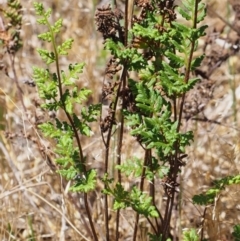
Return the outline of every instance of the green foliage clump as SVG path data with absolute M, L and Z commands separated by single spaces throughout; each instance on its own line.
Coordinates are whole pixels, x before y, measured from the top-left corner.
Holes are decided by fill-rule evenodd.
M 47 111 L 54 111 L 63 110 L 68 121 L 64 121 L 58 118 L 55 119 L 55 123 L 49 122 L 44 123 L 38 126 L 45 136 L 55 140 L 56 145 L 54 152 L 57 154 L 56 163 L 60 166 L 59 173 L 68 180 L 72 180 L 73 184 L 70 188 L 71 191 L 78 192 L 88 192 L 94 190 L 96 181 L 96 171 L 93 169 L 87 170 L 85 166 L 85 158 L 83 155 L 80 135 L 85 136 L 91 136 L 91 132 L 90 123 L 96 121 L 100 110 L 100 105 L 93 105 L 85 106 L 84 104 L 91 94 L 91 90 L 84 88 L 78 88 L 76 82 L 82 72 L 84 67 L 84 63 L 69 64 L 68 71 L 60 70 L 59 57 L 67 54 L 72 47 L 73 39 L 68 39 L 57 46 L 56 37 L 59 33 L 62 27 L 62 19 L 58 19 L 53 25 L 48 21 L 51 14 L 51 9 L 45 10 L 42 3 L 34 3 L 36 13 L 39 17 L 37 21 L 38 23 L 47 27 L 48 31 L 41 33 L 38 37 L 43 41 L 52 43 L 52 50 L 40 49 L 37 50 L 43 61 L 48 65 L 55 63 L 56 73 L 51 73 L 49 69 L 45 69 L 37 67 L 33 67 L 33 77 L 39 90 L 39 95 L 45 102 L 41 107 Z M 81 115 L 77 115 L 74 111 L 76 104 L 81 110 Z
M 190 27 L 178 21 L 173 2 L 167 4 L 163 1 L 151 1 L 144 6 L 139 18 L 135 19 L 132 27 L 128 32 L 127 44 L 122 38 L 113 38 L 111 34 L 105 41 L 105 49 L 109 50 L 115 59 L 130 73 L 134 72 L 136 77 L 127 77 L 123 79 L 120 88 L 128 90 L 133 99 L 126 99 L 122 90 L 117 97 L 123 99 L 122 113 L 126 124 L 130 129 L 130 134 L 134 136 L 145 152 L 145 160 L 134 157 L 115 167 L 128 176 L 132 175 L 141 179 L 140 187 L 133 186 L 130 190 L 124 190 L 122 185 L 118 181 L 114 186 L 112 179 L 104 178 L 105 186 L 104 193 L 114 197 L 114 207 L 118 209 L 131 206 L 138 214 L 142 214 L 146 217 L 155 217 L 160 224 L 154 229 L 156 233 L 151 235 L 152 240 L 167 240 L 169 233 L 171 212 L 176 189 L 178 185 L 177 178 L 184 163 L 182 159 L 186 156 L 185 152 L 186 146 L 190 145 L 193 140 L 193 131 L 182 131 L 181 127 L 185 95 L 195 86 L 199 79 L 191 76 L 191 72 L 201 65 L 204 55 L 194 57 L 193 53 L 197 48 L 199 38 L 205 35 L 206 26 L 197 26 L 204 18 L 206 14 L 205 5 L 199 1 L 186 0 L 178 10 L 182 17 L 189 21 Z M 160 212 L 153 197 L 157 187 L 150 184 L 149 197 L 144 193 L 143 186 L 145 178 L 153 183 L 157 178 L 161 180 L 169 206 L 165 210 L 165 214 Z M 139 209 L 137 200 L 143 200 L 145 209 Z M 138 198 L 133 198 L 132 194 Z

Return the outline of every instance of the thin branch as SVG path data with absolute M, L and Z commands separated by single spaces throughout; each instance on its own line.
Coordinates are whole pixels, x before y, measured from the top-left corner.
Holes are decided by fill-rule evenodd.
M 121 124 L 119 132 L 119 137 L 117 149 L 117 165 L 121 165 L 121 157 L 123 140 L 124 124 L 124 117 L 122 112 L 120 114 L 121 115 L 120 120 L 121 118 L 120 122 Z M 125 104 L 126 100 L 125 95 L 127 83 L 127 72 L 128 71 L 124 71 L 121 77 L 120 81 L 122 84 L 122 94 L 123 92 L 122 101 L 122 106 L 121 111 L 125 108 L 126 102 Z M 130 1 L 126 0 L 125 7 L 125 29 L 124 34 L 125 32 L 125 37 L 124 42 L 125 46 L 127 46 L 128 34 L 128 19 L 129 17 L 132 18 L 132 16 L 129 16 L 128 7 L 129 9 L 129 2 Z M 119 234 L 120 214 L 120 209 L 117 210 L 116 221 L 116 241 L 120 240 L 119 239 Z M 119 170 L 117 171 L 118 175 L 118 182 L 121 183 L 121 171 Z M 127 70 L 127 62 L 124 67 Z
M 190 76 L 191 68 L 191 64 L 193 57 L 193 55 L 195 47 L 196 42 L 194 39 L 191 43 L 191 48 L 188 60 L 188 62 L 185 73 L 185 80 L 184 78 L 185 83 L 188 83 Z M 185 92 L 182 97 L 180 108 L 178 123 L 177 131 L 181 130 L 180 129 L 182 117 L 184 104 L 186 95 Z M 197 25 L 197 18 L 198 4 L 198 0 L 195 0 L 195 8 L 193 24 L 192 29 L 196 29 Z
M 141 176 L 140 189 L 141 193 L 143 191 L 145 178 L 146 168 L 148 164 L 148 160 L 147 155 L 148 149 L 147 151 L 146 149 L 145 154 L 144 160 L 142 173 Z M 135 224 L 133 236 L 133 241 L 136 241 L 137 235 L 138 225 L 139 219 L 139 215 L 137 212 L 135 219 Z
M 200 240 L 202 241 L 204 237 L 204 226 L 205 218 L 207 210 L 207 207 L 205 207 L 204 210 L 201 224 L 202 228 L 201 226 L 201 236 Z
M 117 165 L 121 165 L 121 159 L 122 147 L 123 141 L 124 123 L 124 118 L 123 113 L 120 113 L 121 117 L 121 124 L 119 132 L 119 138 L 117 148 Z M 125 105 L 125 92 L 126 86 L 127 70 L 126 72 L 125 70 L 124 75 L 122 75 L 122 79 L 120 80 L 122 83 L 122 90 L 123 96 L 122 105 L 122 109 L 121 109 L 122 111 Z M 120 211 L 118 208 L 117 212 L 116 221 L 116 240 L 119 240 L 119 223 L 120 215 Z M 121 170 L 119 170 L 117 171 L 118 177 L 118 182 L 121 183 Z

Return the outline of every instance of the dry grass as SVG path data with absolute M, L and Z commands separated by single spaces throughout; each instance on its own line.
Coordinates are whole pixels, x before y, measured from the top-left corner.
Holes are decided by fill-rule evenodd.
M 23 31 L 22 29 L 23 48 L 17 55 L 15 66 L 17 73 L 18 82 L 22 90 L 21 94 L 13 78 L 13 70 L 7 55 L 1 60 L 8 68 L 10 78 L 1 72 L 0 95 L 0 154 L 1 158 L 0 167 L 0 240 L 91 240 L 87 220 L 84 220 L 84 210 L 81 197 L 67 193 L 63 187 L 61 178 L 50 170 L 38 144 L 42 142 L 51 154 L 50 144 L 46 141 L 41 140 L 41 136 L 36 127 L 36 121 L 49 118 L 38 109 L 35 104 L 38 100 L 35 88 L 28 86 L 24 82 L 31 79 L 33 65 L 42 65 L 35 49 L 43 44 L 37 40 L 37 34 L 42 31 L 36 22 L 32 6 L 33 1 L 22 1 L 24 8 Z M 239 173 L 239 161 L 237 157 L 239 153 L 239 123 L 240 93 L 239 56 L 237 52 L 221 65 L 211 76 L 215 84 L 214 91 L 204 110 L 204 115 L 210 120 L 219 122 L 219 124 L 207 121 L 188 121 L 185 128 L 193 128 L 195 133 L 195 141 L 189 151 L 188 163 L 183 170 L 181 184 L 182 188 L 181 209 L 174 214 L 177 221 L 173 221 L 173 228 L 180 233 L 182 229 L 192 227 L 201 227 L 203 208 L 194 206 L 191 201 L 192 196 L 207 190 L 212 181 L 218 178 Z M 54 17 L 62 17 L 64 21 L 64 32 L 59 38 L 65 39 L 70 36 L 75 40 L 73 49 L 68 57 L 62 59 L 62 67 L 67 66 L 69 62 L 86 62 L 86 68 L 79 81 L 79 86 L 88 86 L 94 93 L 91 101 L 97 103 L 102 87 L 105 54 L 102 50 L 102 39 L 95 30 L 94 23 L 94 8 L 95 4 L 91 1 L 71 0 L 67 1 L 56 0 L 54 1 L 43 1 L 45 5 L 53 8 Z M 211 241 L 222 240 L 231 240 L 230 235 L 232 226 L 238 223 L 240 218 L 239 201 L 239 194 L 240 188 L 236 185 L 224 190 L 216 201 L 214 206 L 207 208 L 204 223 L 205 232 Z M 86 142 L 84 150 L 88 155 L 90 161 L 98 168 L 102 169 L 102 148 L 98 127 L 94 127 L 96 137 L 90 143 Z M 101 240 L 104 240 L 103 219 L 103 202 L 100 193 L 95 193 L 91 201 L 91 205 L 94 219 Z M 133 224 L 133 214 L 127 210 L 122 212 L 121 217 L 122 225 L 120 231 L 123 236 L 121 240 L 130 240 Z M 214 11 L 220 14 L 226 21 L 233 22 L 232 11 L 227 1 L 208 1 Z M 223 29 L 221 36 L 227 38 L 231 29 L 217 16 L 211 12 L 205 21 L 211 28 Z M 132 144 L 133 140 L 129 135 L 125 140 L 123 148 L 126 156 L 141 155 Z M 138 240 L 144 240 L 146 229 L 142 221 L 142 238 Z M 111 225 L 114 225 L 114 212 L 112 211 Z M 24 108 L 21 103 L 21 97 L 24 103 Z M 114 160 L 114 148 L 112 154 Z

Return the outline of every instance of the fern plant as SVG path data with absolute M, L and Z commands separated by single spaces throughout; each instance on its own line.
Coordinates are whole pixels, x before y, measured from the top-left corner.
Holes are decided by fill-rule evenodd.
M 182 168 L 185 164 L 186 148 L 193 140 L 193 132 L 182 130 L 185 96 L 199 80 L 191 74 L 201 63 L 203 55 L 193 57 L 198 45 L 198 41 L 205 33 L 206 26 L 197 26 L 205 17 L 206 10 L 205 5 L 197 0 L 184 0 L 181 7 L 176 8 L 173 1 L 146 1 L 136 0 L 133 7 L 133 11 L 129 11 L 127 2 L 124 16 L 116 5 L 99 8 L 96 13 L 96 22 L 98 30 L 102 32 L 105 42 L 105 47 L 112 55 L 107 67 L 105 76 L 107 81 L 104 85 L 102 96 L 102 101 L 110 101 L 108 115 L 102 116 L 100 126 L 105 147 L 104 174 L 100 173 L 92 167 L 86 168 L 87 159 L 83 152 L 82 143 L 82 136 L 91 137 L 91 131 L 90 124 L 96 121 L 102 104 L 86 106 L 85 101 L 90 97 L 91 90 L 84 88 L 79 88 L 76 82 L 84 67 L 84 63 L 70 64 L 67 71 L 60 69 L 60 56 L 66 55 L 72 46 L 73 40 L 69 39 L 58 45 L 56 41 L 56 37 L 62 26 L 62 18 L 51 24 L 49 20 L 51 9 L 45 10 L 42 3 L 33 3 L 38 17 L 38 23 L 47 27 L 47 31 L 39 35 L 40 40 L 52 43 L 52 50 L 37 49 L 47 68 L 33 67 L 33 76 L 37 86 L 39 95 L 43 100 L 42 108 L 47 111 L 64 111 L 64 120 L 57 116 L 54 123 L 50 121 L 39 125 L 44 136 L 54 141 L 55 145 L 57 172 L 67 180 L 71 180 L 72 184 L 69 190 L 75 192 L 82 193 L 93 240 L 99 240 L 88 204 L 88 193 L 96 189 L 97 176 L 103 175 L 101 179 L 104 184 L 104 212 L 105 240 L 120 240 L 120 210 L 129 207 L 135 214 L 133 240 L 137 240 L 140 216 L 144 217 L 148 225 L 148 240 L 170 241 L 172 237 L 171 232 L 171 223 L 174 203 L 176 202 L 179 183 L 178 178 Z M 122 158 L 124 132 L 128 129 L 138 145 L 144 151 L 144 158 L 133 156 L 126 161 Z M 112 135 L 118 133 L 118 141 L 116 150 L 117 160 L 113 165 L 116 169 L 115 173 L 110 172 L 109 163 L 111 159 L 110 151 L 112 144 Z M 125 175 L 140 179 L 140 183 L 135 183 L 126 190 L 122 181 Z M 110 216 L 109 211 L 110 207 L 116 210 L 116 218 L 115 235 L 111 229 L 109 222 Z M 184 233 L 185 240 L 198 240 L 195 231 Z M 187 21 L 188 25 L 179 22 L 176 11 Z M 75 106 L 82 110 L 80 114 L 75 113 Z M 56 73 L 50 71 L 50 65 L 54 65 Z M 162 199 L 163 206 L 159 206 L 158 199 Z M 131 15 L 134 11 L 138 12 L 138 17 Z M 118 123 L 119 128 L 113 128 Z M 156 196 L 162 191 L 162 196 Z M 110 198 L 114 201 L 111 206 Z
M 97 236 L 88 204 L 88 192 L 95 189 L 96 179 L 96 171 L 92 168 L 86 169 L 86 158 L 83 154 L 81 136 L 91 136 L 91 132 L 90 123 L 96 121 L 100 109 L 100 105 L 84 105 L 84 101 L 86 101 L 91 93 L 90 89 L 82 88 L 78 88 L 76 82 L 80 74 L 83 71 L 84 63 L 69 64 L 68 71 L 60 70 L 60 56 L 67 55 L 72 46 L 73 39 L 69 39 L 58 45 L 55 38 L 61 29 L 63 20 L 60 18 L 53 25 L 48 21 L 51 14 L 51 9 L 45 10 L 42 3 L 34 3 L 36 13 L 39 17 L 37 21 L 40 24 L 46 26 L 47 31 L 38 36 L 40 40 L 52 43 L 52 50 L 40 49 L 37 50 L 41 57 L 47 66 L 55 64 L 56 73 L 52 73 L 49 69 L 45 69 L 37 67 L 33 67 L 33 77 L 38 88 L 39 95 L 44 101 L 42 108 L 47 111 L 56 111 L 63 110 L 66 120 L 62 120 L 56 117 L 55 123 L 49 122 L 38 125 L 44 136 L 53 139 L 56 143 L 54 151 L 57 156 L 55 160 L 59 167 L 57 172 L 66 179 L 72 181 L 72 185 L 70 191 L 83 193 L 86 212 L 88 217 L 94 240 L 97 240 Z M 82 110 L 79 116 L 73 111 L 76 105 Z
M 108 137 L 106 141 L 106 174 L 103 179 L 105 186 L 104 193 L 115 198 L 113 208 L 117 210 L 117 220 L 119 220 L 119 210 L 130 206 L 136 213 L 135 227 L 132 240 L 137 240 L 139 215 L 144 215 L 151 228 L 150 240 L 167 240 L 170 236 L 170 229 L 171 217 L 178 187 L 178 175 L 185 164 L 184 160 L 186 156 L 185 149 L 193 139 L 193 133 L 189 131 L 185 132 L 181 130 L 183 115 L 185 96 L 194 86 L 199 78 L 192 77 L 191 73 L 200 65 L 204 55 L 193 57 L 193 53 L 197 49 L 198 41 L 205 33 L 206 26 L 197 26 L 204 19 L 206 12 L 205 6 L 201 1 L 187 0 L 183 1 L 182 6 L 177 8 L 179 14 L 189 22 L 188 26 L 178 21 L 174 1 L 156 1 L 135 1 L 134 10 L 140 8 L 139 17 L 133 16 L 129 12 L 125 12 L 125 26 L 121 26 L 119 19 L 123 18 L 117 10 L 113 11 L 110 7 L 99 8 L 96 14 L 96 21 L 98 29 L 105 39 L 105 48 L 113 55 L 106 70 L 106 76 L 109 84 L 105 84 L 103 98 L 111 96 L 109 115 L 103 119 L 109 126 L 101 131 L 108 131 Z M 120 139 L 117 150 L 121 150 L 124 125 L 131 129 L 130 134 L 135 137 L 140 147 L 145 151 L 145 156 L 142 160 L 134 156 L 125 163 L 121 159 L 121 152 L 117 152 L 119 156 L 116 167 L 118 171 L 118 181 L 114 183 L 113 178 L 109 176 L 108 170 L 109 142 L 112 131 L 112 126 L 118 122 L 122 124 L 119 131 Z M 138 186 L 134 185 L 131 189 L 125 190 L 121 180 L 124 174 L 128 176 L 132 174 L 135 179 L 140 176 L 141 180 Z M 156 195 L 162 188 L 166 199 L 163 209 L 157 205 L 157 199 Z M 120 118 L 115 116 L 121 99 L 121 111 Z M 118 73 L 121 68 L 122 72 L 115 82 L 110 78 Z M 118 235 L 119 222 L 117 222 L 116 231 L 116 240 Z M 161 185 L 156 187 L 155 183 L 160 180 Z M 126 24 L 130 18 L 132 25 Z M 105 206 L 109 204 L 105 196 Z M 108 219 L 107 211 L 104 218 Z M 147 188 L 145 182 L 150 182 Z M 108 233 L 105 238 L 109 240 Z

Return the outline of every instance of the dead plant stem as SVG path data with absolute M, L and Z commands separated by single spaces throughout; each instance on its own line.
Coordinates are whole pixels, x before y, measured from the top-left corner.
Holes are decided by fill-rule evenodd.
M 117 165 L 121 165 L 121 156 L 123 140 L 124 124 L 124 118 L 123 113 L 120 113 L 120 122 L 121 124 L 119 132 L 119 137 L 117 147 Z M 122 84 L 122 91 L 123 95 L 122 102 L 122 111 L 125 107 L 125 99 L 127 79 L 127 71 L 124 71 L 121 77 L 120 81 Z M 128 4 L 129 4 L 128 0 L 126 0 L 125 7 L 125 37 L 124 42 L 125 46 L 127 46 L 128 32 Z M 116 241 L 120 240 L 119 239 L 119 234 L 120 214 L 120 209 L 117 210 L 116 221 Z M 121 172 L 119 169 L 117 173 L 118 175 L 118 181 L 121 185 Z M 123 67 L 127 69 L 127 64 Z
M 119 132 L 119 136 L 117 148 L 117 165 L 121 165 L 121 157 L 123 141 L 124 123 L 124 118 L 123 113 L 120 113 L 120 117 L 121 121 L 120 122 L 121 124 Z M 122 101 L 122 111 L 125 106 L 125 99 L 124 94 L 125 96 L 126 85 L 127 71 L 124 71 L 123 76 L 122 74 L 122 79 L 119 80 L 123 83 L 122 84 L 123 100 Z M 119 240 L 119 226 L 120 214 L 120 210 L 117 210 L 116 223 L 116 240 Z M 121 171 L 119 170 L 117 171 L 118 177 L 118 181 L 121 185 Z
M 109 128 L 108 131 L 106 143 L 105 148 L 105 170 L 104 168 L 105 173 L 109 173 L 108 172 L 109 154 L 111 138 L 112 134 L 113 123 L 111 123 Z M 105 216 L 105 223 L 106 241 L 109 241 L 110 239 L 109 233 L 109 229 L 108 210 L 108 196 L 106 193 L 104 196 L 104 200 L 105 212 L 104 210 Z M 122 83 L 122 81 L 120 81 L 119 85 L 117 90 L 116 97 L 113 104 L 112 114 L 111 119 L 114 120 L 115 118 L 118 101 L 121 89 Z M 124 75 L 126 74 L 127 70 L 126 66 L 124 66 L 120 79 L 121 80 Z M 106 185 L 105 183 L 104 188 L 107 188 L 107 184 Z

